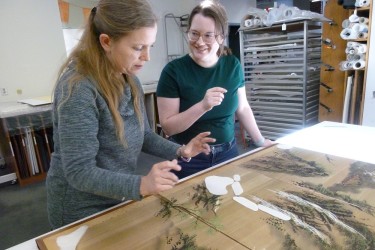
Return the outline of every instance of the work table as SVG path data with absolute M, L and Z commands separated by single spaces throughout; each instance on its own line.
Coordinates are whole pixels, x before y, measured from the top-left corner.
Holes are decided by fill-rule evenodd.
M 27 246 L 37 250 L 36 242 L 41 249 L 58 249 L 56 239 L 62 240 L 72 233 L 83 233 L 78 243 L 79 249 L 118 249 L 128 245 L 135 249 L 170 249 L 186 246 L 205 249 L 280 249 L 284 246 L 292 247 L 296 246 L 302 249 L 318 249 L 324 247 L 340 247 L 357 250 L 359 245 L 369 245 L 375 238 L 375 195 L 375 166 L 372 162 L 375 156 L 361 156 L 370 162 L 342 157 L 338 155 L 318 151 L 319 145 L 302 146 L 300 142 L 312 134 L 308 131 L 330 130 L 334 126 L 341 126 L 337 131 L 348 139 L 353 138 L 350 134 L 358 135 L 363 130 L 370 139 L 375 135 L 375 128 L 370 128 L 336 123 L 324 122 L 280 139 L 273 147 L 252 151 L 181 181 L 175 188 L 154 196 L 148 196 L 141 201 L 124 203 L 95 215 L 16 246 L 11 249 L 22 249 Z M 207 184 L 210 178 L 221 178 L 227 182 L 224 193 L 214 194 Z M 367 145 L 348 142 L 348 147 L 355 151 L 366 150 Z M 325 144 L 336 138 L 322 137 L 314 139 L 310 142 Z M 242 192 L 232 186 L 234 182 L 241 186 Z

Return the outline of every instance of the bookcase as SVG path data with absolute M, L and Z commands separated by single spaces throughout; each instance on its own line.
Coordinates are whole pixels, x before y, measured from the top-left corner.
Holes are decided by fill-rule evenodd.
M 49 167 L 50 158 L 53 151 L 51 105 L 46 105 L 34 107 L 24 104 L 9 102 L 0 104 L 0 135 L 1 149 L 6 164 L 10 171 L 15 173 L 17 178 L 18 183 L 22 186 L 38 181 L 44 180 Z
M 251 28 L 240 28 L 240 40 L 241 60 L 244 71 L 247 96 L 248 101 L 252 109 L 259 128 L 263 135 L 274 140 L 305 127 L 318 123 L 319 93 L 319 84 L 321 60 L 321 23 L 310 20 L 298 20 L 296 21 L 276 24 L 269 27 Z

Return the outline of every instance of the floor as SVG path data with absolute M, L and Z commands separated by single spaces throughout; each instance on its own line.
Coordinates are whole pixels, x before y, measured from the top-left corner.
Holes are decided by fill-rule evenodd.
M 17 184 L 1 184 L 0 189 L 0 249 L 5 249 L 23 242 L 40 235 L 46 233 L 50 230 L 47 217 L 46 204 L 46 192 L 44 182 L 37 183 L 21 187 Z M 150 155 L 142 154 L 139 161 L 140 168 L 139 173 L 148 173 L 147 169 L 156 162 L 160 161 L 161 159 Z M 246 147 L 238 141 L 238 147 L 241 154 L 248 151 L 254 149 L 254 146 Z

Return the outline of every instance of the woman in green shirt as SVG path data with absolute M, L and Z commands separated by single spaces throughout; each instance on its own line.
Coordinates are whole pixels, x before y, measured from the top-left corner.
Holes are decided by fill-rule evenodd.
M 235 117 L 236 117 L 257 146 L 269 146 L 273 143 L 261 135 L 246 97 L 243 72 L 239 61 L 235 56 L 231 55 L 224 45 L 224 40 L 228 33 L 228 24 L 225 8 L 216 1 L 205 0 L 193 9 L 189 17 L 187 34 L 189 41 L 190 53 L 167 64 L 161 74 L 157 89 L 157 99 L 160 122 L 164 132 L 173 140 L 179 143 L 184 144 L 202 131 L 211 131 L 211 136 L 216 139 L 215 145 L 211 145 L 211 151 L 210 155 L 200 154 L 188 161 L 179 161 L 182 169 L 177 175 L 182 178 L 232 158 L 238 155 L 235 138 Z

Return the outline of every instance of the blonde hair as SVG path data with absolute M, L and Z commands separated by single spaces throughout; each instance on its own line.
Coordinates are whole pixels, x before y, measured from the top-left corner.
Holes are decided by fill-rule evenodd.
M 143 97 L 141 97 L 137 86 L 133 77 L 128 75 L 119 76 L 115 66 L 107 57 L 99 41 L 100 34 L 107 34 L 114 42 L 136 30 L 145 27 L 154 27 L 157 22 L 157 17 L 153 12 L 149 3 L 145 0 L 101 0 L 96 7 L 93 8 L 79 43 L 61 67 L 59 73 L 59 79 L 72 62 L 75 68 L 75 73 L 69 78 L 69 93 L 67 99 L 71 94 L 73 85 L 85 76 L 94 79 L 97 88 L 99 92 L 105 99 L 113 118 L 115 125 L 118 139 L 126 146 L 126 142 L 124 138 L 124 124 L 121 116 L 118 110 L 119 104 L 124 92 L 126 85 L 130 86 L 133 99 L 134 108 L 138 119 L 141 125 L 143 121 L 140 105 Z

